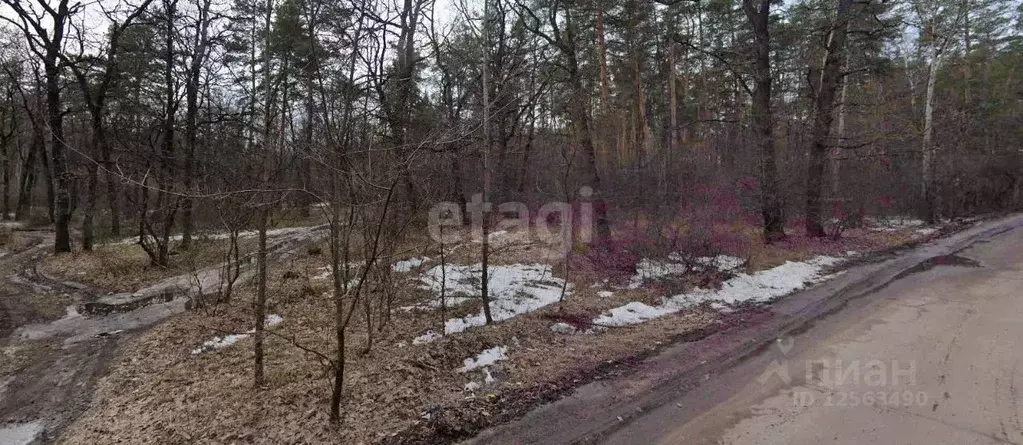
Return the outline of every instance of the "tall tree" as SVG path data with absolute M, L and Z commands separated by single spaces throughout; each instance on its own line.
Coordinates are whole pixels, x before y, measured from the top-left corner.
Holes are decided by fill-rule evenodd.
M 770 4 L 770 0 L 743 0 L 742 6 L 753 35 L 753 54 L 752 58 L 753 72 L 752 106 L 751 111 L 755 138 L 760 160 L 761 209 L 764 238 L 768 243 L 784 238 L 786 221 L 777 170 L 777 156 L 774 135 L 774 121 L 771 102 L 772 98 L 771 92 L 773 79 L 771 71 Z
M 580 61 L 580 52 L 578 48 L 578 13 L 575 9 L 575 5 L 561 0 L 552 0 L 549 5 L 544 5 L 543 19 L 530 7 L 520 1 L 516 3 L 517 11 L 523 18 L 523 26 L 535 35 L 543 39 L 556 50 L 561 60 L 557 65 L 563 70 L 569 87 L 570 96 L 567 103 L 568 120 L 581 149 L 584 166 L 584 179 L 587 185 L 593 189 L 594 216 L 598 241 L 605 246 L 611 239 L 611 228 L 607 210 L 607 204 L 601 191 L 601 177 L 598 167 L 597 157 L 592 128 L 589 91 L 585 86 Z
M 853 0 L 838 0 L 837 10 L 826 39 L 824 59 L 819 77 L 813 85 L 814 106 L 814 120 L 812 134 L 813 140 L 811 148 L 807 178 L 806 215 L 806 231 L 810 237 L 824 237 L 825 233 L 821 220 L 821 196 L 828 152 L 833 143 L 830 137 L 834 116 L 835 98 L 840 84 L 844 84 L 844 77 L 842 71 L 846 48 L 846 38 L 853 4 Z
M 137 6 L 120 22 L 110 16 L 109 40 L 105 57 L 100 63 L 95 63 L 96 58 L 81 54 L 74 61 L 61 53 L 62 60 L 66 61 L 75 77 L 82 93 L 83 100 L 90 116 L 91 139 L 89 152 L 93 158 L 86 166 L 88 172 L 85 210 L 82 225 L 82 250 L 92 250 L 94 241 L 94 220 L 99 194 L 99 166 L 104 166 L 108 173 L 108 181 L 114 175 L 110 161 L 111 157 L 106 135 L 106 117 L 108 100 L 112 89 L 120 73 L 119 54 L 121 37 L 126 29 L 142 14 L 153 0 L 145 0 Z M 118 226 L 118 212 L 112 212 L 112 224 Z M 99 71 L 91 76 L 92 71 Z
M 70 223 L 72 211 L 72 196 L 73 174 L 69 168 L 64 128 L 64 111 L 62 100 L 61 75 L 64 69 L 62 55 L 64 41 L 70 30 L 71 19 L 82 10 L 84 4 L 78 3 L 71 4 L 70 0 L 57 0 L 55 7 L 49 1 L 39 0 L 37 6 L 26 0 L 0 0 L 14 11 L 15 17 L 0 14 L 0 19 L 12 24 L 21 31 L 29 44 L 30 49 L 42 63 L 45 75 L 46 119 L 50 161 L 54 177 L 55 237 L 54 249 L 56 253 L 71 252 Z
M 962 0 L 914 0 L 911 5 L 916 19 L 921 47 L 926 55 L 927 75 L 923 117 L 923 133 L 921 147 L 921 164 L 920 187 L 922 199 L 922 217 L 930 223 L 937 222 L 940 210 L 939 196 L 936 186 L 933 161 L 935 154 L 935 147 L 933 141 L 936 88 L 941 61 L 950 45 L 956 42 L 957 31 L 966 15 L 966 2 Z

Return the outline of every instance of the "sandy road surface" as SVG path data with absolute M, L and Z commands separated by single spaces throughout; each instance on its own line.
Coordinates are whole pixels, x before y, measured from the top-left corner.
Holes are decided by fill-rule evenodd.
M 905 276 L 856 305 L 830 316 L 802 334 L 786 337 L 763 353 L 770 362 L 757 373 L 755 368 L 722 376 L 714 389 L 728 395 L 727 399 L 691 418 L 676 415 L 703 394 L 693 393 L 639 418 L 605 439 L 604 443 L 723 444 L 1023 444 L 1023 229 L 1015 229 L 998 235 L 936 262 L 932 268 Z

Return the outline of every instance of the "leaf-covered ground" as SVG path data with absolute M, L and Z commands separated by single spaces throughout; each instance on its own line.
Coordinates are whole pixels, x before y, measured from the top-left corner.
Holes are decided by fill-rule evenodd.
M 694 273 L 666 277 L 630 290 L 628 274 L 614 275 L 579 253 L 576 259 L 551 261 L 552 283 L 567 279 L 573 290 L 565 299 L 493 325 L 471 328 L 418 345 L 412 340 L 428 331 L 441 332 L 442 320 L 476 313 L 480 307 L 476 300 L 443 311 L 425 306 L 437 296 L 421 281 L 423 272 L 436 265 L 436 251 L 406 255 L 416 259 L 427 253 L 432 262 L 399 266 L 389 320 L 381 320 L 383 302 L 373 299 L 371 348 L 364 316 L 356 314 L 349 328 L 342 424 L 333 426 L 327 419 L 331 388 L 326 363 L 316 352 L 333 356 L 333 304 L 329 297 L 329 279 L 322 279 L 325 258 L 311 254 L 274 272 L 268 312 L 283 317 L 266 341 L 266 386 L 252 387 L 252 339 L 243 339 L 230 346 L 194 354 L 193 349 L 215 336 L 246 332 L 252 325 L 249 303 L 253 289 L 245 286 L 230 304 L 177 316 L 143 334 L 123 351 L 119 362 L 101 383 L 95 405 L 61 439 L 68 444 L 133 443 L 310 443 L 445 442 L 469 436 L 480 428 L 509 419 L 586 381 L 611 373 L 624 372 L 629 364 L 678 339 L 738 323 L 748 316 L 769 316 L 752 306 L 724 312 L 705 304 L 636 325 L 607 328 L 591 334 L 589 322 L 609 309 L 634 301 L 653 303 L 676 291 L 719 284 L 728 274 Z M 820 255 L 878 251 L 922 238 L 912 227 L 892 231 L 859 229 L 847 232 L 841 241 L 805 240 L 797 236 L 772 246 L 750 241 L 745 250 L 726 252 L 745 259 L 744 270 L 751 272 Z M 462 373 L 466 360 L 497 346 L 505 353 L 501 360 Z M 529 245 L 507 243 L 496 259 L 498 264 L 513 264 L 529 256 Z M 577 329 L 575 334 L 555 333 L 550 327 L 559 323 Z M 471 252 L 449 256 L 451 261 L 472 261 Z M 755 228 L 742 229 L 753 240 L 758 234 Z

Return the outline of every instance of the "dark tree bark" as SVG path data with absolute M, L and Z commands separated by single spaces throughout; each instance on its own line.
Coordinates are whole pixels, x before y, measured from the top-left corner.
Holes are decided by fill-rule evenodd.
M 836 94 L 843 80 L 841 71 L 844 58 L 846 37 L 852 0 L 838 0 L 837 14 L 827 41 L 823 66 L 815 91 L 815 112 L 813 128 L 813 139 L 808 168 L 806 206 L 806 227 L 807 235 L 813 237 L 822 237 L 826 235 L 822 222 L 821 196 L 828 152 L 831 145 L 830 134 L 834 116 Z
M 36 158 L 45 156 L 42 146 L 42 138 L 37 130 L 33 127 L 28 153 L 22 165 L 18 196 L 15 214 L 15 219 L 20 221 L 27 218 L 32 205 L 32 192 L 37 181 Z
M 194 170 L 198 140 L 198 122 L 200 78 L 203 65 L 206 61 L 209 42 L 208 31 L 210 23 L 210 0 L 202 0 L 196 23 L 196 30 L 192 45 L 193 50 L 192 59 L 189 65 L 187 79 L 185 87 L 186 91 L 185 137 L 184 186 L 186 195 L 182 200 L 182 236 L 181 249 L 189 249 L 192 242 L 194 201 L 189 195 L 193 194 Z
M 47 141 L 44 135 L 40 135 L 39 155 L 38 159 L 40 160 L 46 188 L 46 198 L 48 221 L 53 224 L 56 220 L 55 199 L 56 194 L 53 170 L 51 166 L 51 152 L 47 148 Z M 44 126 L 43 131 L 48 130 Z
M 177 85 L 174 75 L 175 51 L 175 23 L 177 0 L 164 0 L 163 23 L 164 29 L 163 78 L 163 114 L 160 144 L 156 149 L 159 160 L 155 184 L 156 188 L 156 200 L 152 213 L 147 210 L 149 190 L 145 186 L 141 187 L 142 199 L 145 204 L 139 214 L 140 222 L 139 242 L 149 257 L 153 265 L 164 267 L 169 266 L 170 244 L 170 237 L 180 204 L 179 194 L 175 192 L 177 169 L 175 149 L 176 137 L 176 116 L 179 104 L 177 100 Z M 155 220 L 160 224 L 154 225 Z
M 47 120 L 50 133 L 50 155 L 51 153 L 55 188 L 54 192 L 55 222 L 55 242 L 54 249 L 56 253 L 71 252 L 70 226 L 72 198 L 71 193 L 73 174 L 69 171 L 67 155 L 65 149 L 65 138 L 63 128 L 63 120 L 64 116 L 61 100 L 60 71 L 57 60 L 63 34 L 64 19 L 67 15 L 67 0 L 60 2 L 59 8 L 63 11 L 62 17 L 55 26 L 53 44 L 47 48 L 45 62 L 47 109 Z
M 540 20 L 532 10 L 521 2 L 517 2 L 519 14 L 524 16 L 523 24 L 529 31 L 545 40 L 559 50 L 564 60 L 564 67 L 572 93 L 568 106 L 570 125 L 575 129 L 583 157 L 586 185 L 592 188 L 593 192 L 591 196 L 594 206 L 594 215 L 598 244 L 607 245 L 611 237 L 610 223 L 607 212 L 607 204 L 601 192 L 601 179 L 597 164 L 596 153 L 591 126 L 588 92 L 583 83 L 583 74 L 580 68 L 576 34 L 576 28 L 570 4 L 557 1 L 549 9 L 546 20 L 552 31 L 548 34 L 539 28 Z M 562 23 L 558 17 L 558 7 L 563 8 L 564 16 L 564 31 L 561 30 Z
M 784 231 L 786 223 L 777 172 L 777 159 L 773 128 L 774 123 L 771 105 L 772 78 L 771 74 L 769 21 L 770 17 L 770 0 L 743 0 L 743 8 L 754 36 L 753 77 L 754 83 L 751 112 L 755 137 L 760 157 L 761 169 L 762 216 L 764 223 L 764 237 L 767 243 L 782 239 L 786 236 Z
M 70 223 L 72 208 L 72 195 L 73 175 L 70 171 L 66 154 L 63 124 L 64 112 L 61 100 L 61 53 L 69 19 L 83 7 L 81 3 L 70 4 L 70 0 L 59 0 L 55 6 L 47 2 L 39 2 L 40 11 L 26 9 L 24 4 L 17 0 L 0 0 L 14 11 L 14 17 L 3 16 L 3 20 L 14 25 L 24 36 L 29 44 L 29 48 L 43 64 L 46 105 L 45 110 L 49 149 L 49 154 L 52 158 L 52 174 L 48 173 L 54 189 L 51 205 L 55 226 L 55 253 L 71 252 Z
M 148 6 L 154 0 L 146 0 L 121 23 L 114 22 L 111 27 L 105 67 L 100 76 L 95 88 L 91 88 L 87 74 L 77 63 L 62 55 L 61 59 L 68 63 L 79 85 L 91 118 L 91 156 L 100 162 L 88 162 L 87 167 L 88 172 L 86 206 L 83 217 L 82 230 L 82 242 L 83 250 L 92 250 L 94 242 L 94 220 L 100 193 L 99 182 L 99 168 L 101 164 L 108 169 L 108 181 L 112 181 L 112 172 L 109 163 L 109 148 L 107 144 L 105 116 L 108 95 L 116 80 L 119 66 L 118 52 L 120 38 L 124 31 Z M 116 224 L 114 234 L 119 233 L 119 220 L 116 212 L 112 211 L 112 216 Z M 108 199 L 113 199 L 112 186 L 108 186 Z
M 10 105 L 10 110 L 3 110 L 4 114 L 0 118 L 0 124 L 5 124 L 5 128 L 0 128 L 0 154 L 2 165 L 0 165 L 0 175 L 2 175 L 2 183 L 3 191 L 0 206 L 0 220 L 10 220 L 10 204 L 13 170 L 12 166 L 15 153 L 19 153 L 16 147 L 12 147 L 18 127 L 18 123 L 17 116 L 15 112 L 14 91 L 13 87 L 9 85 L 6 96 L 6 100 Z
M 166 28 L 164 69 L 165 93 L 165 114 L 164 118 L 161 160 L 163 173 L 160 181 L 157 200 L 159 211 L 163 213 L 162 230 L 158 233 L 154 231 L 152 236 L 160 238 L 157 242 L 157 264 L 165 267 L 168 263 L 169 251 L 169 240 L 174 224 L 176 211 L 181 201 L 168 189 L 175 183 L 176 165 L 175 149 L 176 129 L 176 116 L 178 107 L 176 82 L 174 78 L 175 48 L 175 28 L 174 24 L 176 12 L 177 0 L 165 0 Z

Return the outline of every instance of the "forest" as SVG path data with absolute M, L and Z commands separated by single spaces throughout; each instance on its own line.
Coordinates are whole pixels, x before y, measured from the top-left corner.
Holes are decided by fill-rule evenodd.
M 190 278 L 188 329 L 252 335 L 254 344 L 230 366 L 242 369 L 257 389 L 284 385 L 272 366 L 294 360 L 317 370 L 287 375 L 329 392 L 314 405 L 327 426 L 351 414 L 365 393 L 343 391 L 371 373 L 370 355 L 412 334 L 420 344 L 537 310 L 502 307 L 504 287 L 536 271 L 515 263 L 545 263 L 550 270 L 533 279 L 560 309 L 552 316 L 578 330 L 622 320 L 587 321 L 608 309 L 608 299 L 565 316 L 569 295 L 647 271 L 661 278 L 681 263 L 691 271 L 711 258 L 743 257 L 744 263 L 711 266 L 718 272 L 658 288 L 658 296 L 726 280 L 739 270 L 760 271 L 815 254 L 877 249 L 904 242 L 878 238 L 910 226 L 914 237 L 967 218 L 1023 209 L 1023 3 L 1011 0 L 377 0 L 0 0 L 0 219 L 54 231 L 48 269 L 111 291 L 132 292 L 146 284 L 180 274 Z M 503 238 L 517 212 L 522 231 L 553 224 L 563 245 L 521 248 Z M 448 315 L 467 294 L 482 318 L 453 330 Z M 284 309 L 296 300 L 317 321 L 290 333 L 273 330 L 301 317 Z M 508 344 L 513 334 L 493 334 L 464 348 Z M 409 290 L 403 274 L 413 271 L 436 280 Z M 421 373 L 443 366 L 420 357 L 409 362 Z M 651 266 L 646 259 L 674 253 L 674 263 Z M 423 331 L 439 308 L 440 332 Z M 395 416 L 408 422 L 418 419 L 421 406 Z M 292 351 L 273 359 L 264 343 Z M 415 325 L 404 326 L 396 314 L 417 314 Z M 439 300 L 423 303 L 423 291 L 439 292 Z M 131 248 L 132 262 L 110 258 Z M 201 437 L 164 432 L 163 440 Z M 156 329 L 186 329 L 176 321 Z

